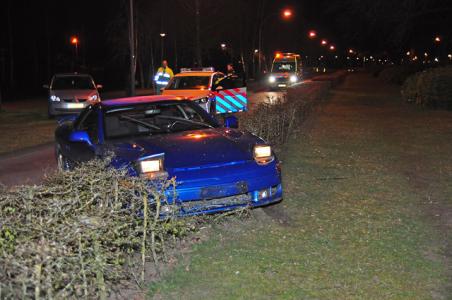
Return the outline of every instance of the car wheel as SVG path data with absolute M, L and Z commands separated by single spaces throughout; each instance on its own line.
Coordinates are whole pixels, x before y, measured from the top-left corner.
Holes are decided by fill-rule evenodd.
M 57 167 L 60 172 L 65 172 L 70 170 L 70 164 L 67 158 L 62 154 L 60 150 L 57 149 L 56 154 L 57 163 Z

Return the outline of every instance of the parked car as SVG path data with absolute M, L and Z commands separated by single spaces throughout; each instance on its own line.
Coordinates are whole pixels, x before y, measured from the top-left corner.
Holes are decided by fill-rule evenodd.
M 50 118 L 58 115 L 73 114 L 77 114 L 87 106 L 100 101 L 98 89 L 103 87 L 100 85 L 96 85 L 92 77 L 86 74 L 69 73 L 65 74 L 57 74 L 53 76 L 49 85 L 44 85 L 43 87 L 49 89 L 48 104 L 48 114 Z
M 238 128 L 237 118 L 231 115 L 225 118 L 225 123 L 221 125 L 216 119 L 195 103 L 184 98 L 162 95 L 125 98 L 105 101 L 89 105 L 83 110 L 78 117 L 60 121 L 55 133 L 56 145 L 56 157 L 59 169 L 63 171 L 71 169 L 80 163 L 98 157 L 103 158 L 113 153 L 112 166 L 116 168 L 127 168 L 130 176 L 145 176 L 150 179 L 159 178 L 177 178 L 177 199 L 172 199 L 172 191 L 168 195 L 171 205 L 163 206 L 163 213 L 168 213 L 176 207 L 179 215 L 191 215 L 226 211 L 245 206 L 255 207 L 277 202 L 282 199 L 281 173 L 280 164 L 271 147 L 260 138 Z

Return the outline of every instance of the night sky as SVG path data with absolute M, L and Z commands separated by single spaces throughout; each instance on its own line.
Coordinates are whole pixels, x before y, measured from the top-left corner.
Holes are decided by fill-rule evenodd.
M 257 35 L 262 5 L 264 9 L 262 15 L 267 19 L 263 26 L 263 49 L 269 58 L 276 50 L 300 53 L 304 55 L 321 55 L 323 50 L 317 41 L 307 39 L 307 32 L 312 29 L 316 30 L 320 37 L 328 39 L 338 47 L 337 54 L 345 54 L 348 48 L 352 48 L 371 55 L 386 54 L 395 58 L 410 49 L 421 51 L 435 51 L 432 39 L 435 35 L 440 35 L 444 41 L 438 51 L 450 51 L 452 3 L 446 0 L 404 0 L 396 1 L 336 0 L 273 1 L 255 0 L 243 1 L 237 0 L 201 1 L 201 42 L 203 53 L 203 64 L 213 65 L 221 69 L 228 60 L 235 60 L 243 52 L 245 61 L 250 64 L 253 49 L 257 48 Z M 80 38 L 79 63 L 109 90 L 123 88 L 127 81 L 128 55 L 127 25 L 128 1 L 122 0 L 111 1 L 101 0 L 60 1 L 52 0 L 42 1 L 6 0 L 1 3 L 0 68 L 2 90 L 31 95 L 56 72 L 71 71 L 74 55 L 74 46 L 69 43 L 70 37 L 75 34 Z M 156 68 L 161 58 L 161 43 L 159 32 L 167 32 L 164 42 L 164 55 L 173 67 L 185 67 L 193 65 L 195 28 L 194 23 L 194 0 L 158 0 L 154 1 L 136 0 L 137 35 L 139 42 L 141 62 L 144 76 L 148 76 L 152 56 Z M 293 9 L 294 17 L 290 20 L 282 20 L 279 13 L 285 8 Z M 229 46 L 226 54 L 219 49 L 220 42 Z M 11 55 L 13 66 L 13 75 L 11 75 Z

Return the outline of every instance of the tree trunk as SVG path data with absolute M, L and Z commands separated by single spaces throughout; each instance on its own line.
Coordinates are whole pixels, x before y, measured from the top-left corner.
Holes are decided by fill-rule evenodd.
M 13 51 L 14 49 L 13 44 L 13 40 L 12 35 L 13 37 L 12 22 L 12 0 L 8 1 L 8 11 L 7 16 L 8 22 L 7 20 L 8 26 L 8 31 L 9 61 L 9 81 L 11 91 L 13 89 L 15 85 L 14 76 L 14 58 Z

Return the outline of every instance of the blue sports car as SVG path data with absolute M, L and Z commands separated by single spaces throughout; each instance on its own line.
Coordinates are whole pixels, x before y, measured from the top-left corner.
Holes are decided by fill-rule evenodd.
M 248 132 L 237 129 L 237 119 L 233 116 L 226 117 L 223 125 L 193 102 L 172 96 L 145 96 L 103 101 L 86 107 L 77 117 L 61 121 L 55 133 L 56 143 L 56 157 L 60 170 L 67 170 L 84 161 L 114 153 L 113 167 L 127 167 L 131 176 L 146 176 L 147 178 L 176 177 L 177 183 L 177 196 L 176 203 L 180 209 L 180 215 L 191 215 L 226 211 L 245 206 L 256 207 L 281 201 L 282 193 L 280 164 L 270 146 L 261 139 Z

